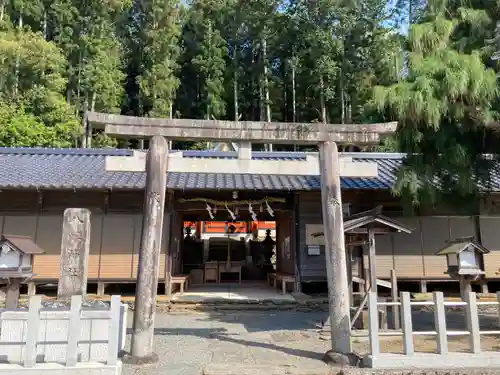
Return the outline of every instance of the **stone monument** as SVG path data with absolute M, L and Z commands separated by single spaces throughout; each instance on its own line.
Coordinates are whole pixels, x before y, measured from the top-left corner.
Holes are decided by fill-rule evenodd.
M 64 215 L 62 233 L 60 269 L 60 276 L 58 286 L 58 299 L 69 300 L 73 294 L 86 296 L 88 267 L 88 259 L 90 244 L 90 210 L 81 208 L 69 208 L 64 211 Z

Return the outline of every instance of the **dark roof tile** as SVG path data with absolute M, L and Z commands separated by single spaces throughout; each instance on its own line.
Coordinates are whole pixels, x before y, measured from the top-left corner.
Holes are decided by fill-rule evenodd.
M 143 189 L 145 185 L 145 172 L 105 172 L 105 156 L 132 156 L 134 151 L 121 149 L 58 149 L 36 148 L 0 148 L 0 188 L 62 188 L 121 189 Z M 287 190 L 318 190 L 320 186 L 319 176 L 268 175 L 226 174 L 202 173 L 180 173 L 170 172 L 167 177 L 168 188 L 175 189 Z M 343 189 L 390 189 L 395 181 L 395 170 L 400 166 L 403 155 L 399 154 L 373 153 L 348 153 L 356 162 L 375 162 L 378 166 L 379 176 L 375 178 L 341 178 Z M 253 152 L 253 159 L 280 160 L 305 160 L 305 154 L 298 152 Z M 183 151 L 184 156 L 198 158 L 214 158 L 225 159 L 238 157 L 235 152 L 197 151 Z M 500 190 L 500 179 L 493 179 L 495 189 Z

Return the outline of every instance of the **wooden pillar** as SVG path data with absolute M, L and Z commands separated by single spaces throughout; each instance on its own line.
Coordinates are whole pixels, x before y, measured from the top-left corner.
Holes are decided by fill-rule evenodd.
M 371 284 L 370 267 L 369 249 L 368 245 L 363 245 L 362 249 L 363 253 L 362 260 L 363 258 L 362 266 L 363 264 L 363 271 L 364 287 L 364 291 L 367 293 L 370 289 Z
M 427 281 L 425 280 L 421 280 L 420 283 L 420 293 L 427 293 Z
M 470 293 L 472 293 L 472 289 L 471 280 L 466 276 L 460 276 L 460 290 L 461 296 L 464 301 L 467 301 L 467 299 Z
M 489 292 L 488 284 L 486 279 L 484 277 L 480 282 L 481 289 L 481 293 L 486 294 L 490 293 Z
M 159 265 L 166 191 L 166 177 L 168 150 L 168 144 L 166 138 L 159 136 L 151 138 L 149 151 L 147 156 L 146 173 L 146 185 L 144 211 L 139 256 L 138 270 L 133 327 L 131 341 L 131 355 L 123 359 L 129 363 L 150 363 L 158 360 L 158 356 L 153 352 L 154 322 L 159 272 Z
M 36 283 L 32 281 L 30 282 L 28 282 L 28 296 L 30 297 L 36 295 Z
M 349 306 L 352 307 L 354 306 L 354 296 L 353 283 L 352 278 L 353 280 L 352 263 L 352 248 L 346 248 L 347 271 L 348 278 L 349 296 Z
M 88 261 L 90 242 L 90 217 L 91 213 L 88 209 L 80 208 L 68 208 L 64 212 L 61 247 L 60 277 L 58 284 L 58 299 L 68 300 L 74 295 L 81 295 L 85 298 L 87 287 Z
M 326 263 L 329 301 L 329 317 L 331 330 L 332 352 L 346 354 L 351 352 L 350 327 L 349 289 L 348 280 L 344 233 L 340 179 L 339 157 L 336 142 L 322 142 L 320 146 L 320 163 L 322 211 L 324 230 Z
M 369 226 L 368 231 L 368 235 L 369 257 L 369 269 L 370 281 L 371 291 L 377 293 L 378 288 L 377 287 L 376 264 L 376 248 L 374 228 Z
M 6 287 L 6 294 L 5 307 L 8 309 L 13 309 L 18 308 L 20 295 L 20 285 L 21 279 L 19 278 L 11 278 L 8 283 Z
M 391 269 L 391 274 L 390 272 L 391 280 L 391 290 L 392 302 L 398 302 L 399 300 L 399 296 L 397 278 L 396 270 L 395 269 Z M 392 309 L 393 329 L 399 330 L 401 326 L 400 317 L 400 310 L 398 305 L 396 305 L 392 307 Z
M 97 296 L 101 297 L 105 295 L 105 290 L 106 284 L 103 282 L 98 282 L 97 285 Z
M 170 288 L 172 273 L 172 253 L 170 244 L 171 244 L 172 218 L 173 214 L 174 200 L 174 192 L 168 192 L 166 198 L 165 208 L 164 223 L 163 227 L 165 231 L 164 236 L 165 259 L 164 272 L 165 294 L 166 296 Z

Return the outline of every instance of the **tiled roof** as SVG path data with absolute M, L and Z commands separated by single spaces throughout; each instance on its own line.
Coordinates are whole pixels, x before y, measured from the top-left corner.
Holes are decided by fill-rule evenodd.
M 132 156 L 132 150 L 114 149 L 53 149 L 31 148 L 0 148 L 0 188 L 24 188 L 59 189 L 72 188 L 127 189 L 142 189 L 145 185 L 145 172 L 105 172 L 105 156 Z M 318 190 L 320 186 L 319 176 L 221 174 L 209 173 L 172 173 L 168 174 L 168 188 L 176 189 L 287 190 Z M 342 178 L 342 189 L 388 189 L 393 186 L 395 179 L 394 170 L 401 164 L 402 154 L 370 153 L 353 153 L 348 155 L 358 162 L 376 162 L 378 166 L 379 176 L 375 178 Z M 305 154 L 297 152 L 253 152 L 253 159 L 282 160 L 298 160 L 305 159 Z M 211 158 L 235 158 L 237 154 L 229 152 L 199 151 L 184 151 L 184 157 Z

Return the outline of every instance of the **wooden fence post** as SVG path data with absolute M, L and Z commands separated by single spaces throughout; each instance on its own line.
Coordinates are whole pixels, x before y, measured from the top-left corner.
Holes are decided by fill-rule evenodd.
M 40 316 L 41 300 L 41 296 L 34 296 L 29 299 L 28 321 L 27 322 L 26 340 L 24 354 L 24 367 L 32 367 L 36 364 L 37 346 Z
M 404 351 L 406 355 L 414 355 L 414 345 L 413 340 L 411 307 L 410 292 L 402 292 L 400 296 L 401 302 L 402 312 L 401 310 L 402 323 L 403 337 Z
M 82 300 L 82 295 L 72 295 L 71 298 L 70 314 L 69 318 L 68 333 L 68 342 L 66 354 L 66 366 L 76 366 L 78 359 L 78 343 L 80 336 L 81 327 L 80 326 L 80 315 Z
M 392 269 L 390 274 L 391 278 L 391 290 L 392 302 L 398 302 L 399 300 L 399 295 L 398 290 L 396 270 Z M 393 329 L 398 330 L 401 328 L 400 309 L 398 305 L 394 305 L 392 308 Z
M 499 321 L 498 323 L 500 326 L 500 292 L 499 290 L 496 294 L 498 303 L 498 315 L 499 313 L 498 317 Z
M 119 295 L 114 295 L 111 297 L 110 314 L 110 318 L 108 336 L 108 354 L 107 365 L 116 365 L 118 358 L 118 349 L 120 344 L 119 340 L 120 326 L 120 321 L 121 303 Z
M 378 302 L 378 296 L 376 292 L 368 292 L 369 297 L 368 300 L 369 326 L 369 331 L 370 351 L 372 356 L 378 356 L 380 353 L 379 325 Z
M 476 294 L 473 292 L 469 292 L 464 295 L 466 303 L 467 303 L 466 310 L 467 328 L 469 332 L 470 349 L 472 353 L 476 354 L 481 352 L 480 341 L 479 324 L 479 320 L 477 307 Z
M 448 347 L 446 327 L 446 321 L 444 301 L 444 297 L 442 292 L 433 292 L 434 308 L 434 315 L 436 335 L 437 347 L 438 354 L 448 354 Z

